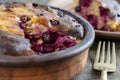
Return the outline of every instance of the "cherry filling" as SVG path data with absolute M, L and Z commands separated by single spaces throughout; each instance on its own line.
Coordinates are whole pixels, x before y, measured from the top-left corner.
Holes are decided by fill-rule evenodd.
M 97 17 L 94 15 L 87 15 L 87 19 L 93 26 L 95 29 L 97 27 L 98 23 Z
M 57 35 L 54 34 L 56 33 L 49 30 L 48 31 L 43 33 L 42 38 L 43 42 L 46 43 L 52 44 L 53 43 L 56 41 Z
M 108 8 L 101 6 L 98 5 L 99 10 L 97 11 L 99 11 L 98 14 L 99 15 L 97 15 L 93 13 L 91 13 L 90 9 L 91 10 L 92 10 L 91 7 L 94 7 L 92 3 L 93 0 L 79 0 L 79 5 L 78 5 L 74 8 L 76 12 L 78 12 L 92 24 L 93 28 L 98 29 L 100 29 L 96 27 L 99 27 L 100 24 L 102 28 L 101 29 L 101 30 L 108 31 L 112 31 L 111 27 L 113 26 L 107 24 L 108 20 L 114 19 L 115 17 L 115 16 L 111 14 L 109 8 Z M 98 21 L 101 20 L 101 22 Z M 88 12 L 89 10 L 90 12 Z M 118 16 L 120 16 L 119 14 Z
M 100 29 L 106 31 L 111 31 L 110 26 L 105 25 Z
M 36 52 L 39 53 L 49 53 L 64 49 L 74 46 L 77 44 L 76 41 L 76 40 L 69 38 L 71 37 L 59 31 L 51 30 L 53 29 L 48 29 L 48 30 L 44 32 L 40 32 L 36 34 L 30 33 L 26 30 L 27 25 L 24 20 L 23 22 L 21 18 L 21 23 L 19 23 L 19 26 L 22 27 L 20 28 L 24 30 L 25 38 L 29 39 L 31 44 L 31 49 Z M 52 22 L 56 24 L 55 25 L 59 24 L 55 22 Z M 27 19 L 26 22 L 28 21 Z
M 56 51 L 55 50 L 55 45 L 53 44 L 44 44 L 43 47 L 42 53 L 43 52 L 44 53 L 48 53 Z
M 79 2 L 80 6 L 82 6 L 86 7 L 90 6 L 90 5 L 92 1 L 93 0 L 80 0 Z
M 111 11 L 107 8 L 105 8 L 101 6 L 99 7 L 100 13 L 100 15 L 103 16 L 108 16 L 110 12 Z

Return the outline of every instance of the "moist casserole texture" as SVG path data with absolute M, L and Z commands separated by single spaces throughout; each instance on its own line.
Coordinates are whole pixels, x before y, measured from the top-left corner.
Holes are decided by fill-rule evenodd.
M 115 31 L 120 31 L 120 19 L 119 21 L 120 16 L 119 12 L 113 8 L 117 7 L 115 8 L 120 8 L 120 7 L 116 6 L 115 4 L 111 2 L 111 4 L 107 4 L 107 2 L 110 3 L 110 2 L 109 0 L 107 1 L 108 0 L 103 1 L 105 0 L 74 0 L 76 1 L 75 4 L 76 5 L 78 6 L 75 7 L 75 11 L 79 14 L 85 18 L 91 23 L 94 28 L 94 29 L 99 30 L 108 31 L 117 32 Z M 106 3 L 104 2 L 106 1 Z M 115 3 L 117 3 L 116 1 Z
M 0 50 L 1 53 L 0 54 L 17 56 L 30 55 L 40 54 L 44 54 L 53 52 L 65 49 L 74 46 L 84 38 L 84 29 L 82 25 L 80 24 L 73 18 L 68 15 L 65 14 L 61 11 L 53 9 L 50 7 L 45 6 L 36 4 L 37 3 L 26 3 L 9 2 L 7 3 L 1 3 L 0 8 Z M 75 34 L 74 36 L 70 34 Z M 76 35 L 75 33 L 76 31 Z

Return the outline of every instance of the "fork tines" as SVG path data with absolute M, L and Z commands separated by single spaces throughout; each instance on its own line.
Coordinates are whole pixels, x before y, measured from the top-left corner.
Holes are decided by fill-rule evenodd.
M 117 53 L 115 52 L 115 43 L 114 42 L 111 43 L 110 42 L 105 43 L 105 41 L 102 42 L 100 41 L 98 45 L 97 52 L 96 52 L 95 64 L 101 64 L 102 63 L 103 66 L 104 64 L 111 64 L 111 66 L 114 66 L 116 68 L 116 54 L 115 53 Z M 107 44 L 107 46 L 105 46 Z M 110 45 L 112 45 L 110 46 Z M 107 49 L 106 49 L 107 48 Z M 107 51 L 106 50 L 107 50 Z M 106 53 L 106 54 L 105 54 Z

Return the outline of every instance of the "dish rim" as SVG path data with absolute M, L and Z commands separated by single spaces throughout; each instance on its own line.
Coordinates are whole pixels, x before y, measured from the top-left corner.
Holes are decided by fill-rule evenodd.
M 113 32 L 109 31 L 97 30 L 93 29 L 95 30 L 95 33 L 96 37 L 100 38 L 109 39 L 120 39 L 120 32 Z
M 43 5 L 41 6 L 51 7 L 53 9 L 59 10 L 63 12 L 63 13 L 68 15 L 74 18 L 83 25 L 84 25 L 85 31 L 86 29 L 86 34 L 84 39 L 79 43 L 77 45 L 67 49 L 56 52 L 55 52 L 48 54 L 39 55 L 25 56 L 13 56 L 1 55 L 0 58 L 0 66 L 7 66 L 11 67 L 12 66 L 16 67 L 25 66 L 30 66 L 41 65 L 43 63 L 50 61 L 54 61 L 67 58 L 74 56 L 78 54 L 80 54 L 91 46 L 93 42 L 95 37 L 95 33 L 93 28 L 91 24 L 86 20 L 83 17 L 79 16 L 78 15 L 68 11 L 60 8 L 47 5 Z M 40 3 L 39 5 L 41 5 Z

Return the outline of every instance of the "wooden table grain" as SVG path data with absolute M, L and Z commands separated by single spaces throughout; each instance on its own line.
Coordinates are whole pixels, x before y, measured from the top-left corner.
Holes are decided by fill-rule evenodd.
M 116 40 L 111 40 L 96 38 L 98 39 L 95 39 L 94 43 L 90 49 L 87 63 L 85 69 L 73 79 L 71 80 L 99 80 L 100 74 L 100 72 L 98 71 L 93 70 L 93 65 L 96 51 L 97 47 L 99 41 L 108 41 L 115 42 L 116 46 L 116 50 L 117 62 L 117 68 L 116 72 L 112 73 L 108 73 L 108 80 L 120 80 L 120 62 L 119 64 L 120 60 L 120 41 Z

